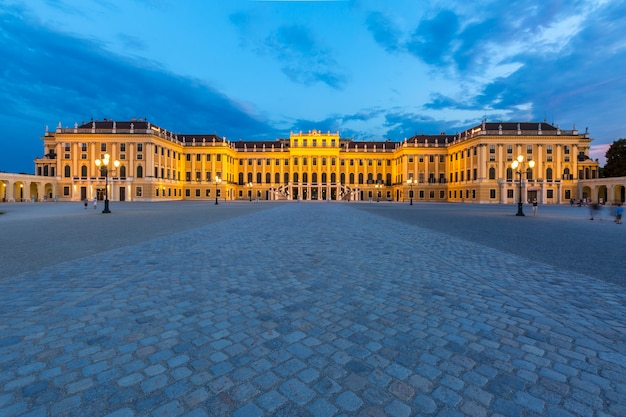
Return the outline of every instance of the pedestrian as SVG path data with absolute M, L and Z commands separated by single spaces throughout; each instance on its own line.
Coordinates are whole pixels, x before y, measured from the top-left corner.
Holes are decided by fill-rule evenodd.
M 93 202 L 93 208 L 96 209 L 97 207 L 97 199 L 98 198 L 94 197 Z
M 533 198 L 532 204 L 533 216 L 535 216 L 537 212 L 537 204 L 538 206 L 537 198 Z
M 622 224 L 622 220 L 623 208 L 621 204 L 618 204 L 617 208 L 616 209 L 616 218 L 615 222 L 618 224 Z
M 84 207 L 86 210 L 88 206 L 88 202 L 86 198 L 84 200 Z

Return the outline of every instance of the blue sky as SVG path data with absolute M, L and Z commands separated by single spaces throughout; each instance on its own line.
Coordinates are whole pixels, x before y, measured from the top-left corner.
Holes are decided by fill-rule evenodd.
M 1 134 L 0 171 L 33 173 L 33 159 L 43 153 L 41 134 L 60 123 L 65 127 L 93 119 L 125 120 L 142 117 L 175 133 L 215 133 L 230 140 L 269 140 L 288 136 L 290 131 L 329 130 L 357 140 L 401 140 L 416 133 L 454 133 L 480 123 L 484 116 L 489 121 L 547 121 L 566 129 L 588 129 L 593 139 L 592 157 L 602 159 L 610 142 L 626 136 L 626 34 L 626 2 L 605 0 L 493 0 L 461 1 L 376 0 L 314 1 L 174 0 L 0 0 L 0 116 Z

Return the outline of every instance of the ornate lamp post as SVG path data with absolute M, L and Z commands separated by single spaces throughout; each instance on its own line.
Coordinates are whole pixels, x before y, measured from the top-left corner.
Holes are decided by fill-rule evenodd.
M 522 193 L 522 173 L 524 172 L 524 168 L 525 164 L 523 155 L 519 155 L 516 160 L 513 161 L 511 165 L 512 169 L 518 173 L 519 177 L 519 189 L 518 210 L 515 216 L 524 216 L 523 210 Z M 531 160 L 527 162 L 530 169 L 534 168 L 535 161 Z
M 215 192 L 216 197 L 215 201 L 215 205 L 218 205 L 218 187 L 221 182 L 221 179 L 218 177 L 220 176 L 215 176 L 215 188 L 216 194 Z
M 410 205 L 413 205 L 413 185 L 417 182 L 414 178 L 410 178 L 407 180 L 407 184 L 409 184 L 410 188 Z
M 245 185 L 248 187 L 249 191 L 248 190 L 249 197 L 249 201 L 252 202 L 252 190 L 253 184 L 254 183 L 250 182 L 249 183 Z
M 95 162 L 96 166 L 100 168 L 102 173 L 103 170 L 105 174 L 105 204 L 102 213 L 112 213 L 109 209 L 108 188 L 108 179 L 109 165 L 111 161 L 110 156 L 107 152 L 102 159 L 96 159 Z M 119 167 L 120 163 L 118 160 L 114 160 L 113 164 L 115 168 Z
M 382 183 L 378 183 L 378 181 L 375 185 L 376 190 L 377 194 L 377 202 L 381 201 L 380 200 L 380 196 L 381 190 L 384 185 Z

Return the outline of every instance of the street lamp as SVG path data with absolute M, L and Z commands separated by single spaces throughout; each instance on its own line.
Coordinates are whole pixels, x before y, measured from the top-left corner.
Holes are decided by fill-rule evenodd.
M 250 182 L 246 185 L 249 189 L 248 193 L 249 195 L 249 201 L 252 202 L 252 190 L 253 184 L 254 183 Z
M 524 168 L 525 164 L 523 155 L 519 155 L 516 160 L 513 161 L 511 165 L 512 169 L 518 173 L 519 177 L 519 189 L 518 210 L 515 216 L 524 216 L 523 210 L 522 193 L 522 173 L 524 172 Z M 530 159 L 527 163 L 532 170 L 536 162 Z
M 377 202 L 379 202 L 380 198 L 381 188 L 382 190 L 383 184 L 381 183 L 376 182 L 375 186 L 377 193 Z
M 218 177 L 220 176 L 215 176 L 215 188 L 216 194 L 215 192 L 216 197 L 215 201 L 215 205 L 218 205 L 218 186 L 221 182 L 221 179 Z
M 110 156 L 107 152 L 102 159 L 96 159 L 95 162 L 96 166 L 100 168 L 102 173 L 103 170 L 105 174 L 105 202 L 104 209 L 101 213 L 112 213 L 109 209 L 108 188 L 108 177 L 110 158 Z M 120 161 L 114 159 L 113 164 L 115 168 L 119 167 Z
M 409 184 L 410 188 L 410 205 L 413 205 L 413 184 L 414 184 L 418 181 L 414 180 L 416 179 L 410 178 L 407 180 L 407 184 Z

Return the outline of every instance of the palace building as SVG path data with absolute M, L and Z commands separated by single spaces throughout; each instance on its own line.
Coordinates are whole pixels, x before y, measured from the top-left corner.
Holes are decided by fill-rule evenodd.
M 420 201 L 490 203 L 517 203 L 521 191 L 524 202 L 537 198 L 541 204 L 558 204 L 589 197 L 579 185 L 580 180 L 598 178 L 598 163 L 589 158 L 590 137 L 588 132 L 561 129 L 545 122 L 526 123 L 485 121 L 460 133 L 420 134 L 401 141 L 359 141 L 341 137 L 338 132 L 291 132 L 288 138 L 263 141 L 231 141 L 213 134 L 176 134 L 144 120 L 114 121 L 105 119 L 64 128 L 59 125 L 54 132 L 46 130 L 43 138 L 44 156 L 35 159 L 36 176 L 42 179 L 44 198 L 62 201 L 78 201 L 95 198 L 103 199 L 107 183 L 109 200 L 117 201 L 197 200 L 204 199 L 246 200 L 251 199 L 271 200 Z M 95 164 L 107 154 L 120 165 L 105 167 Z M 517 167 L 512 164 L 521 154 L 522 161 Z

